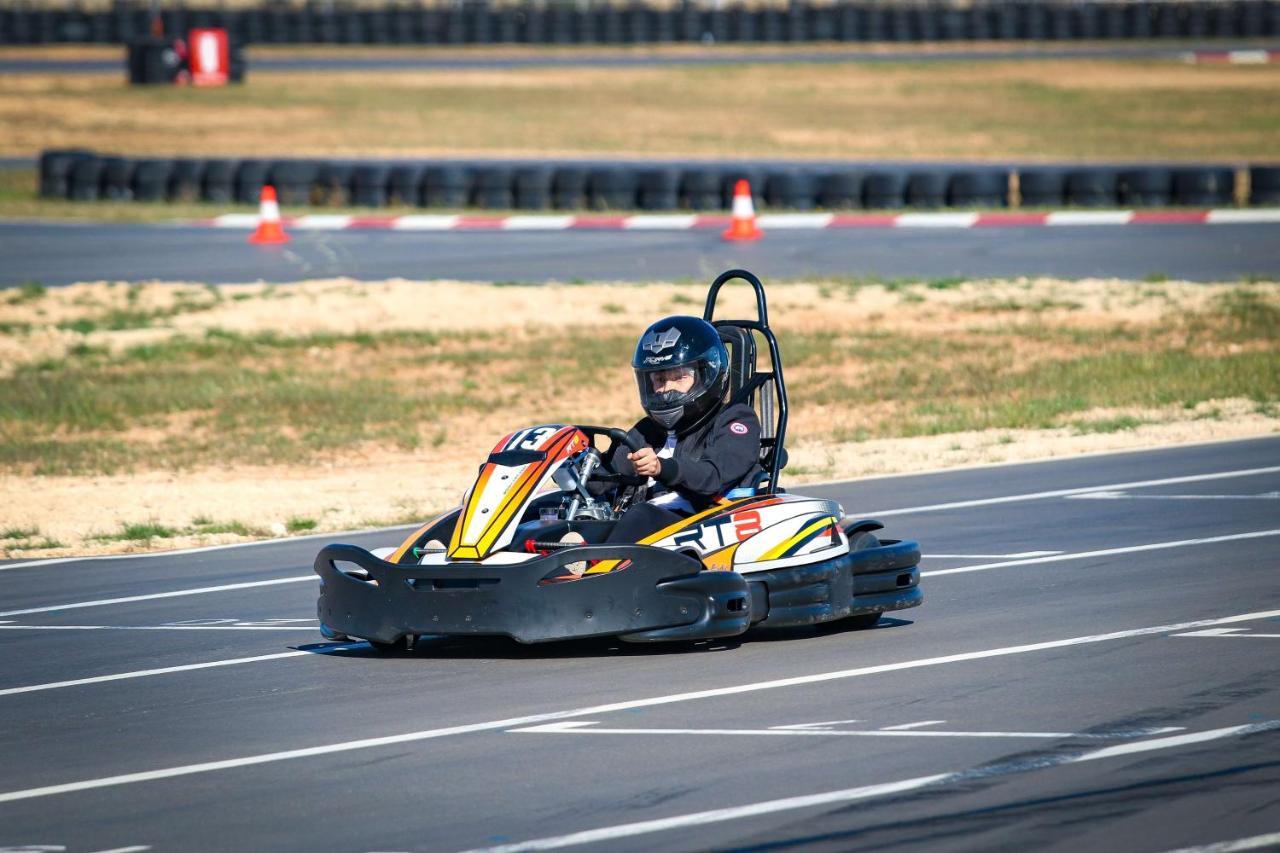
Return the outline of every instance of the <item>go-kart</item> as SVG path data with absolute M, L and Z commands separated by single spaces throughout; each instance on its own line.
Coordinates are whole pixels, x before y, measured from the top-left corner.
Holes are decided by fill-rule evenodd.
M 737 636 L 751 628 L 801 626 L 845 618 L 857 627 L 870 627 L 886 612 L 920 605 L 919 546 L 913 541 L 878 540 L 876 520 L 846 520 L 841 506 L 833 500 L 787 493 L 778 480 L 786 461 L 787 399 L 777 341 L 769 326 L 763 284 L 747 270 L 730 270 L 715 279 L 707 296 L 704 318 L 717 328 L 730 356 L 730 402 L 746 402 L 756 408 L 762 424 L 761 475 L 752 487 L 729 492 L 718 503 L 631 544 L 605 543 L 619 515 L 646 497 L 648 480 L 614 470 L 609 461 L 620 448 L 639 449 L 631 434 L 619 428 L 557 424 L 533 426 L 505 435 L 492 449 L 460 507 L 418 528 L 397 547 L 368 550 L 343 543 L 323 547 L 313 563 L 321 583 L 317 609 L 322 631 L 327 638 L 360 638 L 382 652 L 411 648 L 421 635 L 506 635 L 524 643 L 602 636 L 633 642 L 686 641 Z M 714 320 L 717 296 L 724 283 L 743 279 L 754 288 L 757 320 Z M 757 363 L 758 338 L 769 348 L 767 370 Z

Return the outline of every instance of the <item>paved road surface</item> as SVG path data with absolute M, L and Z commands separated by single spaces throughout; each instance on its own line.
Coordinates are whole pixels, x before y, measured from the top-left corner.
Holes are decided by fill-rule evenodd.
M 914 228 L 771 232 L 761 243 L 725 244 L 714 231 L 673 232 L 445 233 L 363 231 L 343 232 L 297 232 L 285 247 L 250 247 L 245 232 L 179 227 L 29 223 L 0 223 L 0 286 L 35 280 L 51 285 L 94 280 L 193 280 L 205 282 L 292 281 L 310 277 L 351 276 L 370 280 L 390 277 L 525 281 L 595 279 L 630 280 L 708 278 L 729 267 L 746 267 L 764 276 L 869 275 L 909 277 L 1053 275 L 1063 277 L 1113 276 L 1138 279 L 1157 274 L 1191 280 L 1234 280 L 1243 276 L 1280 274 L 1280 230 L 1273 224 L 1209 225 L 1152 225 L 954 229 Z
M 1280 843 L 1280 581 L 1275 554 L 1280 535 L 1280 438 L 836 484 L 806 490 L 839 498 L 850 515 L 879 515 L 893 534 L 921 540 L 926 604 L 864 632 L 828 627 L 676 648 L 624 647 L 603 641 L 525 647 L 506 641 L 423 641 L 410 657 L 377 659 L 364 646 L 321 643 L 314 623 L 313 539 L 182 554 L 0 568 L 0 845 L 63 845 L 68 850 L 458 850 L 482 848 L 620 850 L 1083 849 L 1148 853 L 1243 838 Z M 398 538 L 390 532 L 349 537 L 366 545 Z

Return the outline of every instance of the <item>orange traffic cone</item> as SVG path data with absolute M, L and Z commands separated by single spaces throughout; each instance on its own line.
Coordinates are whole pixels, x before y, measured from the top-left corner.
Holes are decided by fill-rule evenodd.
M 253 244 L 280 244 L 289 242 L 290 238 L 284 231 L 282 226 L 276 192 L 273 186 L 265 184 L 261 191 L 259 220 L 256 230 L 249 238 L 249 242 Z
M 740 178 L 735 185 L 732 207 L 732 217 L 730 227 L 722 233 L 723 239 L 730 241 L 744 241 L 760 239 L 764 234 L 757 227 L 752 197 L 748 181 Z

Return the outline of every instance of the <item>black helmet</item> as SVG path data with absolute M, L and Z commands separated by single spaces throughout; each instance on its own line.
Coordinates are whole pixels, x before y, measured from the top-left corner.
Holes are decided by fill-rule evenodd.
M 680 432 L 695 426 L 723 400 L 729 383 L 728 353 L 715 328 L 705 320 L 689 316 L 672 316 L 652 324 L 640 338 L 632 360 L 639 391 L 641 405 L 652 419 L 668 429 Z M 692 370 L 694 382 L 687 391 L 655 390 L 650 375 L 663 371 L 686 366 Z

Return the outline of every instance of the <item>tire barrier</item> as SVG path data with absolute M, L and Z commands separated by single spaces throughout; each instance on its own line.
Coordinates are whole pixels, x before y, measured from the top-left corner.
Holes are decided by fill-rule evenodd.
M 1250 169 L 1249 174 L 1250 189 L 1249 196 L 1250 203 L 1254 205 L 1280 205 L 1280 166 L 1261 166 Z
M 870 0 L 813 5 L 795 0 L 788 7 L 704 9 L 688 2 L 660 10 L 635 2 L 625 7 L 609 5 L 585 9 L 551 5 L 503 5 L 474 2 L 435 6 L 392 4 L 382 8 L 334 9 L 317 4 L 288 8 L 165 8 L 161 13 L 165 33 L 184 33 L 193 26 L 226 28 L 234 43 L 297 44 L 580 44 L 854 42 L 892 42 L 996 40 L 1061 41 L 1091 39 L 1230 39 L 1280 36 L 1280 0 L 1083 0 L 980 0 L 963 8 L 947 2 L 888 5 Z M 118 3 L 107 9 L 0 8 L 0 44 L 89 43 L 130 43 L 148 38 L 153 31 L 147 6 Z M 144 59 L 140 50 L 138 63 L 161 62 L 156 53 Z M 160 66 L 145 70 L 140 63 L 137 73 L 162 74 Z
M 1280 205 L 1280 164 L 1258 164 L 1243 170 L 1221 165 L 951 166 L 850 165 L 812 164 L 603 163 L 502 161 L 436 162 L 126 158 L 83 150 L 59 149 L 44 152 L 39 159 L 38 193 L 44 198 L 75 200 L 198 201 L 220 204 L 257 204 L 262 185 L 272 183 L 286 207 L 400 207 L 440 209 L 646 211 L 719 211 L 731 209 L 734 185 L 743 178 L 751 184 L 754 205 L 775 211 L 936 209 L 1103 207 L 1220 207 L 1235 204 Z

